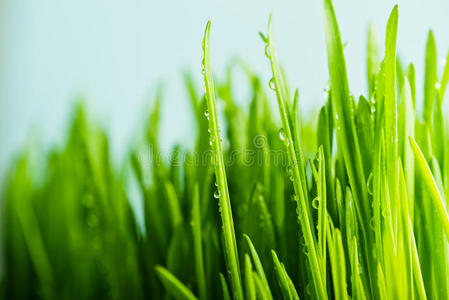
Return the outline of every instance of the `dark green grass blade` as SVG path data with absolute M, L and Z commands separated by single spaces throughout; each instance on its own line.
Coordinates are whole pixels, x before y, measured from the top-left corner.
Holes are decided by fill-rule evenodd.
M 171 273 L 166 269 L 160 266 L 156 266 L 156 271 L 159 277 L 163 283 L 165 287 L 167 292 L 177 300 L 193 300 L 197 299 L 190 290 L 186 287 Z
M 250 250 L 251 256 L 253 260 L 260 282 L 264 289 L 264 295 L 269 298 L 267 299 L 272 299 L 272 297 L 269 285 L 263 267 L 262 263 L 259 257 L 255 248 L 250 239 L 247 235 L 244 235 L 245 238 L 247 242 L 248 246 Z
M 203 300 L 207 299 L 207 291 L 205 275 L 204 267 L 204 263 L 202 242 L 202 232 L 200 203 L 199 188 L 198 184 L 195 184 L 193 197 L 192 218 L 191 224 L 193 233 L 193 238 L 194 246 L 196 274 L 199 293 L 199 299 Z

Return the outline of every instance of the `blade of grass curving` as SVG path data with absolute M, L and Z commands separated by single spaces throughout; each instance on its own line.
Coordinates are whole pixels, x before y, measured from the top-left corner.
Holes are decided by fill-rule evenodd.
M 219 203 L 221 214 L 223 228 L 224 246 L 226 254 L 227 266 L 229 270 L 232 289 L 232 293 L 235 299 L 243 299 L 243 292 L 238 257 L 238 253 L 231 207 L 227 182 L 218 122 L 215 100 L 215 93 L 212 76 L 212 72 L 210 64 L 210 31 L 211 21 L 207 22 L 203 42 L 203 71 L 206 94 L 208 111 L 206 114 L 209 120 L 209 127 L 211 135 L 212 148 L 214 153 L 215 172 L 217 183 Z
M 161 266 L 156 266 L 155 269 L 158 275 L 165 287 L 167 292 L 173 297 L 178 300 L 193 300 L 197 299 L 189 289 L 181 282 L 170 272 L 166 269 Z
M 421 173 L 421 174 L 436 208 L 440 216 L 441 221 L 447 239 L 449 242 L 449 217 L 442 194 L 441 194 L 435 181 L 428 165 L 420 149 L 413 138 L 410 136 L 409 141 L 415 156 L 417 162 L 417 166 Z
M 252 242 L 250 238 L 245 234 L 244 233 L 244 238 L 246 239 L 255 267 L 256 270 L 262 284 L 266 292 L 265 293 L 269 298 L 266 299 L 272 299 L 272 297 L 267 278 L 266 278 L 262 263 Z
M 289 162 L 289 166 L 291 178 L 296 196 L 295 198 L 297 203 L 298 213 L 298 217 L 301 225 L 305 240 L 306 246 L 308 250 L 308 259 L 312 274 L 315 290 L 319 299 L 326 299 L 326 293 L 325 284 L 321 276 L 322 264 L 316 244 L 316 237 L 313 230 L 313 223 L 309 205 L 307 201 L 307 186 L 305 186 L 305 177 L 302 170 L 301 161 L 297 156 L 298 151 L 294 148 L 300 145 L 295 145 L 293 137 L 294 135 L 292 125 L 290 121 L 287 101 L 284 97 L 282 89 L 285 85 L 282 81 L 281 70 L 277 59 L 272 36 L 271 21 L 271 15 L 268 25 L 268 37 L 263 37 L 266 44 L 266 53 L 270 61 L 273 76 L 269 83 L 270 87 L 275 90 L 283 127 L 280 131 L 280 136 L 283 141 L 287 151 Z
M 299 298 L 291 280 L 285 270 L 285 269 L 284 265 L 280 262 L 275 251 L 271 250 L 275 269 L 278 280 L 279 285 L 284 298 L 289 300 L 294 299 L 298 299 L 299 300 Z
M 256 291 L 257 299 L 272 299 L 271 292 L 267 294 L 267 290 L 265 285 L 263 284 L 261 279 L 258 273 L 254 272 L 253 271 L 253 276 L 256 288 Z

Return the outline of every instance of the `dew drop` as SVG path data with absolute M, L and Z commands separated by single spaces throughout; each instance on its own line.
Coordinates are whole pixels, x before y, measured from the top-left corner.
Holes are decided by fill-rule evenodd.
M 214 198 L 219 199 L 220 195 L 220 193 L 218 189 L 217 189 L 214 194 Z
M 284 141 L 285 141 L 285 133 L 282 127 L 279 131 L 279 135 L 281 140 Z
M 217 188 L 218 186 L 218 185 L 216 181 L 215 180 L 214 184 Z
M 205 117 L 209 120 L 209 113 L 207 109 L 204 113 Z
M 440 90 L 441 86 L 441 83 L 440 82 L 436 82 L 435 85 L 435 89 Z
M 319 197 L 315 197 L 317 198 L 314 198 L 312 202 L 312 206 L 314 209 L 318 209 L 319 207 L 320 202 L 320 198 Z
M 270 89 L 275 90 L 276 86 L 275 87 L 275 82 L 274 78 L 271 78 L 269 82 L 269 85 Z
M 367 188 L 368 194 L 372 195 L 373 194 L 372 189 L 373 174 L 371 172 L 370 174 L 367 181 Z

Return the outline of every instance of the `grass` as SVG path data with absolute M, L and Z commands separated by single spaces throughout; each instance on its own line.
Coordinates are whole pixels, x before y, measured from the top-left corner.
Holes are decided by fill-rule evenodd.
M 449 123 L 443 112 L 444 95 L 449 79 L 449 55 L 443 71 L 438 69 L 435 37 L 430 30 L 426 48 L 423 102 L 417 99 L 414 64 L 404 67 L 396 52 L 399 11 L 397 5 L 393 8 L 386 26 L 384 59 L 380 55 L 376 36 L 372 27 L 368 29 L 367 52 L 367 94 L 355 99 L 350 92 L 343 46 L 332 1 L 323 0 L 324 17 L 330 84 L 325 90 L 325 103 L 317 115 L 316 123 L 300 117 L 298 92 L 290 88 L 277 58 L 270 16 L 267 34 L 260 33 L 273 78 L 266 84 L 241 61 L 230 65 L 224 80 L 213 80 L 210 53 L 211 22 L 207 23 L 204 36 L 202 70 L 205 92 L 199 93 L 190 74 L 184 75 L 197 128 L 196 141 L 193 151 L 180 146 L 174 147 L 169 161 L 161 159 L 159 129 L 161 96 L 158 92 L 145 127 L 144 143 L 150 145 L 148 156 L 144 158 L 136 146 L 130 150 L 128 163 L 118 170 L 110 160 L 107 134 L 87 120 L 82 106 L 77 106 L 66 144 L 50 151 L 41 165 L 33 156 L 31 148 L 25 149 L 9 171 L 2 195 L 3 248 L 4 274 L 1 280 L 0 295 L 5 299 L 391 299 L 446 299 L 449 294 L 449 217 L 447 209 L 449 193 Z M 252 92 L 248 109 L 237 105 L 233 96 L 232 73 L 237 68 L 245 74 Z M 144 220 L 140 222 L 129 196 L 134 187 L 141 195 Z M 270 104 L 277 100 L 278 112 L 274 112 Z M 223 103 L 223 112 L 216 111 L 218 102 Z

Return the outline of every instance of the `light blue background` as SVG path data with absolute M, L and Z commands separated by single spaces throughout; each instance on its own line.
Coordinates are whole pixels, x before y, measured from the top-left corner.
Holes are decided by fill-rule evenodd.
M 85 96 L 92 115 L 111 133 L 113 156 L 122 158 L 142 127 L 158 81 L 163 80 L 166 85 L 162 128 L 165 150 L 174 142 L 190 143 L 194 128 L 189 114 L 190 110 L 181 75 L 182 68 L 193 70 L 199 87 L 202 83 L 200 71 L 202 34 L 207 20 L 212 18 L 212 62 L 215 73 L 221 76 L 227 63 L 235 54 L 242 58 L 268 81 L 269 77 L 268 63 L 264 55 L 264 46 L 257 32 L 265 31 L 269 12 L 274 14 L 273 25 L 278 54 L 285 67 L 292 86 L 299 88 L 302 108 L 306 115 L 320 104 L 322 90 L 328 78 L 324 39 L 321 1 L 314 0 L 278 1 L 211 0 L 207 1 L 79 0 L 74 1 L 48 0 L 2 0 L 0 11 L 0 175 L 15 154 L 31 136 L 45 145 L 60 144 L 65 136 L 73 101 L 79 95 Z M 428 28 L 432 28 L 436 34 L 440 59 L 444 58 L 449 48 L 449 0 L 408 0 L 399 2 L 400 20 L 398 41 L 400 54 L 404 62 L 414 61 L 417 67 L 418 95 L 422 95 L 422 82 L 425 42 Z M 345 49 L 351 88 L 355 96 L 366 91 L 365 63 L 366 28 L 369 21 L 373 21 L 382 42 L 388 16 L 396 1 L 388 0 L 369 1 L 355 0 L 334 0 L 343 40 L 349 42 Z M 245 95 L 243 87 L 240 96 Z

